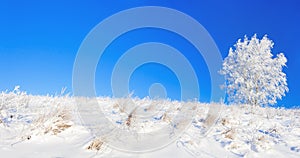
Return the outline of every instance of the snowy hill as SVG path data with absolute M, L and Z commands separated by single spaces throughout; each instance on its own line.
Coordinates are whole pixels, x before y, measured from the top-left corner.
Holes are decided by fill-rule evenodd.
M 99 137 L 94 137 L 89 126 L 83 123 L 78 107 L 78 98 L 66 96 L 34 96 L 18 91 L 12 92 L 2 92 L 0 98 L 0 153 L 1 157 L 26 157 L 30 158 L 39 157 L 59 158 L 66 157 L 138 157 L 142 158 L 159 157 L 171 158 L 178 157 L 254 157 L 300 157 L 300 109 L 284 109 L 253 107 L 244 105 L 228 106 L 216 104 L 186 103 L 166 100 L 134 99 L 130 99 L 130 104 L 134 104 L 138 108 L 130 109 L 127 99 L 96 98 L 104 114 L 110 121 L 112 125 L 123 131 L 128 131 L 128 133 L 113 133 L 110 135 L 103 135 Z M 112 140 L 117 137 L 121 139 L 137 135 L 137 139 L 133 138 L 136 142 L 144 139 L 139 135 L 149 133 L 158 130 L 162 127 L 169 127 L 161 132 L 153 135 L 153 139 L 168 134 L 171 136 L 177 129 L 181 129 L 180 124 L 188 126 L 180 137 L 163 147 L 163 140 L 156 143 L 161 143 L 161 148 L 152 152 L 141 153 L 139 152 L 128 152 L 117 149 L 111 146 Z M 173 118 L 180 110 L 182 106 L 191 106 L 194 113 L 195 114 L 190 124 L 181 120 L 176 123 Z M 216 120 L 207 120 L 208 109 L 214 106 L 221 107 Z M 142 149 L 158 145 L 149 143 L 144 146 L 138 146 L 137 148 Z M 86 113 L 92 115 L 97 109 L 87 108 Z M 212 124 L 211 128 L 206 129 L 208 121 Z M 148 117 L 140 117 L 136 114 L 143 114 Z M 82 101 L 88 104 L 88 99 L 86 98 Z M 147 115 L 150 111 L 152 115 Z M 130 142 L 125 142 L 130 146 Z M 102 125 L 101 128 L 106 127 Z

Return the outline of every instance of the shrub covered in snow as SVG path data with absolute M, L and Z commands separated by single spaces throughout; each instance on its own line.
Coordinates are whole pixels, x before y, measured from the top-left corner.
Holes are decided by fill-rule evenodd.
M 282 70 L 286 64 L 287 60 L 283 53 L 278 54 L 277 57 L 273 58 L 273 54 L 271 53 L 274 43 L 269 39 L 265 35 L 260 41 L 255 34 L 250 40 L 245 36 L 244 40 L 239 39 L 235 45 L 234 44 L 235 49 L 230 48 L 228 56 L 225 58 L 221 72 L 225 77 L 226 82 L 225 85 L 228 96 L 228 99 L 230 102 L 237 103 L 255 105 L 262 105 L 273 104 L 277 103 L 276 99 L 280 99 L 286 94 L 284 93 L 288 91 L 286 75 Z

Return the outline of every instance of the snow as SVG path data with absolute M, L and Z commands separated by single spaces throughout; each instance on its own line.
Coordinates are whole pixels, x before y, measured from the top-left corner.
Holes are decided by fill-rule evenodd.
M 96 137 L 92 134 L 88 126 L 83 123 L 78 110 L 76 98 L 67 95 L 63 96 L 32 96 L 16 89 L 12 92 L 2 92 L 0 98 L 0 153 L 1 157 L 10 157 L 14 158 L 22 157 L 27 158 L 44 157 L 54 158 L 75 157 L 137 157 L 141 158 L 160 157 L 168 158 L 181 157 L 189 158 L 196 157 L 293 157 L 300 157 L 300 109 L 288 109 L 265 107 L 252 107 L 245 105 L 233 105 L 229 106 L 218 104 L 222 108 L 217 118 L 210 129 L 206 130 L 206 116 L 212 104 L 205 104 L 196 102 L 192 103 L 196 108 L 193 119 L 182 135 L 166 146 L 150 152 L 130 152 L 116 149 L 109 144 L 115 137 L 114 134 Z M 161 133 L 157 132 L 153 139 L 162 137 L 166 134 L 171 134 L 173 130 L 177 131 L 172 118 L 179 112 L 177 107 L 191 105 L 191 103 L 181 102 L 166 100 L 151 100 L 147 98 L 141 99 L 135 98 L 130 101 L 139 107 L 133 110 L 126 106 L 122 106 L 126 99 L 106 98 L 96 98 L 103 112 L 114 126 L 129 133 L 124 134 L 119 138 L 133 137 L 137 134 L 135 141 L 144 140 L 137 135 L 141 133 L 145 134 L 150 133 L 164 127 L 173 127 L 165 130 Z M 129 119 L 125 112 L 129 110 L 133 112 L 130 124 L 128 123 Z M 95 140 L 99 140 L 98 144 L 94 144 L 93 150 L 87 149 Z M 134 115 L 138 113 L 148 117 L 141 119 Z M 96 112 L 94 108 L 85 110 L 90 113 Z M 158 144 L 147 144 L 148 147 L 152 147 Z M 185 120 L 181 120 L 186 126 Z

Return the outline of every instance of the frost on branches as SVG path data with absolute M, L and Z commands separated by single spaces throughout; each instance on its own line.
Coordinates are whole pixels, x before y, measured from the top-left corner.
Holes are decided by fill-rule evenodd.
M 277 57 L 274 58 L 271 52 L 274 43 L 265 35 L 260 41 L 255 34 L 250 40 L 245 36 L 244 40 L 239 39 L 235 45 L 234 44 L 234 49 L 230 48 L 229 52 L 228 57 L 226 57 L 223 63 L 223 67 L 220 73 L 225 76 L 225 86 L 228 97 L 228 101 L 232 103 L 238 103 L 254 105 L 259 105 L 261 106 L 270 104 L 271 105 L 277 103 L 276 99 L 280 99 L 286 94 L 284 93 L 288 91 L 286 75 L 282 70 L 286 64 L 287 60 L 283 53 L 278 54 Z

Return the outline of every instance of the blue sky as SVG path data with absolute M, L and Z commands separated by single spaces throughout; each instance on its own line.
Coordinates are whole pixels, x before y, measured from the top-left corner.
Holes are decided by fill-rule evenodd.
M 175 1 L 167 0 L 133 0 L 73 1 L 33 1 L 1 0 L 0 6 L 0 90 L 13 89 L 15 85 L 20 85 L 22 89 L 32 94 L 54 94 L 60 91 L 62 87 L 67 87 L 72 92 L 72 74 L 73 64 L 80 44 L 91 29 L 104 19 L 117 12 L 134 7 L 145 6 L 162 6 L 172 8 L 183 12 L 194 18 L 206 28 L 215 41 L 223 57 L 226 57 L 229 49 L 237 40 L 245 35 L 251 36 L 256 32 L 260 38 L 266 34 L 275 42 L 273 55 L 283 51 L 288 59 L 288 67 L 284 69 L 287 74 L 290 91 L 277 105 L 292 106 L 299 105 L 300 88 L 299 79 L 300 81 L 299 67 L 300 57 L 299 52 L 300 38 L 300 4 L 297 0 L 275 1 L 262 0 L 244 1 L 217 1 L 201 2 L 197 0 L 179 0 Z M 98 95 L 111 95 L 109 79 L 113 65 L 122 53 L 135 45 L 145 42 L 161 42 L 174 46 L 188 58 L 198 75 L 201 93 L 200 101 L 209 102 L 210 92 L 208 72 L 207 67 L 202 58 L 189 43 L 177 35 L 163 30 L 146 28 L 129 32 L 115 40 L 105 51 L 96 72 L 96 89 Z M 173 73 L 167 68 L 154 64 L 149 63 L 137 69 L 133 75 L 130 84 L 131 89 L 141 96 L 147 95 L 148 89 L 152 83 L 157 82 L 164 84 L 170 98 L 175 99 L 179 97 L 178 90 L 178 81 Z

